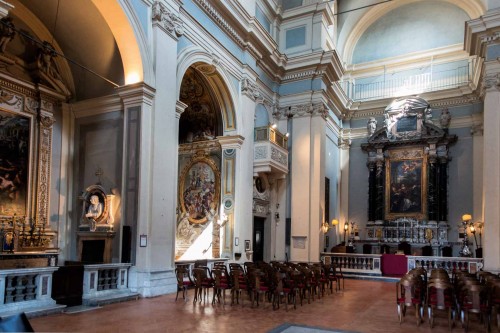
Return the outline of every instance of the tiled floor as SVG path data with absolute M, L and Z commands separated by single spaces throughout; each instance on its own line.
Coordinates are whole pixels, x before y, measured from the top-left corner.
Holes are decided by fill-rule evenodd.
M 108 305 L 96 310 L 72 314 L 61 314 L 32 318 L 31 322 L 36 332 L 173 332 L 250 332 L 255 333 L 268 331 L 284 323 L 294 323 L 311 326 L 357 332 L 375 333 L 408 332 L 433 332 L 438 333 L 449 332 L 445 313 L 440 313 L 434 328 L 430 329 L 427 319 L 417 328 L 413 310 L 409 311 L 402 325 L 399 324 L 396 312 L 395 283 L 360 280 L 346 280 L 345 291 L 329 295 L 302 306 L 298 305 L 297 309 L 289 308 L 288 312 L 282 307 L 274 312 L 270 303 L 261 303 L 259 308 L 251 308 L 248 300 L 242 305 L 230 306 L 229 292 L 226 296 L 226 305 L 211 306 L 211 302 L 192 304 L 193 290 L 189 290 L 188 301 L 179 300 L 175 302 L 175 294 Z M 477 318 L 473 317 L 468 332 L 485 332 L 484 326 L 480 325 Z M 452 331 L 463 332 L 462 327 L 458 324 Z

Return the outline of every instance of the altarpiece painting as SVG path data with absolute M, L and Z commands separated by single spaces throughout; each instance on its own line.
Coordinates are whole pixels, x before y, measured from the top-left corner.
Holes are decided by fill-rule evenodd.
M 15 215 L 20 216 L 25 216 L 27 212 L 27 204 L 29 159 L 30 125 L 29 118 L 2 110 L 0 110 L 0 215 L 4 215 L 11 216 Z

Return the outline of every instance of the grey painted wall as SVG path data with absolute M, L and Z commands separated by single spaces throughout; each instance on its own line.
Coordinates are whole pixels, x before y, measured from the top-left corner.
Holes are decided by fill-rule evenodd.
M 270 122 L 269 123 L 269 118 L 267 110 L 262 104 L 258 104 L 256 108 L 255 117 L 255 127 L 267 126 Z
M 443 2 L 426 1 L 411 4 L 397 8 L 383 16 L 369 27 L 359 40 L 354 50 L 352 63 L 361 63 L 405 54 L 449 45 L 463 42 L 464 34 L 464 22 L 470 19 L 467 14 L 457 6 Z
M 95 174 L 97 169 L 101 168 L 103 172 L 101 179 L 102 186 L 107 190 L 109 194 L 114 193 L 116 197 L 114 204 L 115 213 L 120 211 L 119 203 L 121 194 L 123 131 L 123 115 L 121 111 L 116 111 L 100 115 L 77 119 L 76 123 L 75 142 L 76 144 L 74 164 L 74 192 L 73 213 L 72 230 L 78 230 L 78 225 L 82 207 L 81 202 L 76 198 L 89 186 L 97 183 L 98 179 Z M 116 235 L 113 241 L 112 261 L 117 263 L 121 250 L 119 247 L 121 224 L 121 220 L 115 215 L 114 230 L 116 231 Z M 76 246 L 72 246 L 70 259 L 77 260 L 76 245 L 76 232 L 72 235 L 72 242 Z

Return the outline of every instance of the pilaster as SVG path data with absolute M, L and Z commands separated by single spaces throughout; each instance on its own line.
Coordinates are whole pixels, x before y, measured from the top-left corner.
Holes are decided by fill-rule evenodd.
M 326 122 L 325 117 L 326 108 L 320 105 L 311 106 L 302 112 L 296 114 L 292 120 L 292 129 L 293 143 L 292 147 L 291 184 L 292 189 L 291 196 L 291 237 L 290 260 L 295 261 L 319 261 L 319 251 L 323 248 L 321 226 L 325 218 L 325 202 L 324 197 L 325 187 L 324 183 L 325 171 Z

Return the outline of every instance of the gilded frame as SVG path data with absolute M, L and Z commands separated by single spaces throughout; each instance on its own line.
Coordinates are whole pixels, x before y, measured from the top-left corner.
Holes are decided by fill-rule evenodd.
M 423 148 L 411 148 L 407 149 L 399 149 L 389 150 L 386 159 L 385 196 L 385 216 L 386 220 L 391 220 L 403 217 L 415 218 L 422 220 L 427 218 L 427 158 Z
M 208 214 L 214 215 L 218 213 L 220 193 L 220 172 L 213 160 L 206 156 L 194 156 L 188 164 L 184 168 L 181 174 L 179 185 L 179 194 L 180 208 L 183 213 L 189 212 L 188 220 L 192 223 L 202 224 L 208 221 Z
M 0 134 L 1 138 L 0 149 L 0 216 L 30 216 L 32 203 L 30 201 L 32 194 L 32 184 L 33 150 L 32 152 L 34 132 L 33 116 L 29 114 L 23 114 L 0 108 Z

